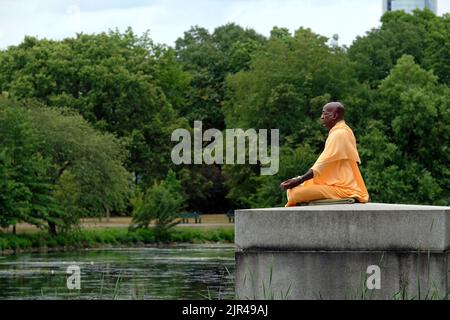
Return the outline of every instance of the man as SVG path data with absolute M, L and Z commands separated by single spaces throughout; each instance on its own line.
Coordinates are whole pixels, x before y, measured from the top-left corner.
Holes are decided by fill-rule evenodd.
M 344 106 L 338 102 L 330 102 L 323 107 L 321 119 L 323 124 L 329 131 L 324 150 L 310 170 L 303 175 L 295 178 L 289 179 L 281 183 L 281 187 L 287 191 L 287 195 L 288 201 L 285 207 L 295 206 L 299 203 L 322 199 L 330 199 L 353 198 L 360 202 L 365 203 L 370 199 L 357 164 L 361 162 L 359 156 L 356 146 L 356 140 L 351 129 L 344 121 Z

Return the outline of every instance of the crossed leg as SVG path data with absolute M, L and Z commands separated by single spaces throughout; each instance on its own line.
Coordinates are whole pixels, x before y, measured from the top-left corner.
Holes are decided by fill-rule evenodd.
M 302 184 L 294 188 L 287 190 L 287 197 L 288 201 L 285 207 L 291 207 L 296 205 L 301 202 L 309 202 L 314 200 L 325 199 L 338 199 L 343 198 L 337 192 L 335 188 L 331 186 L 325 185 L 310 184 L 306 185 Z

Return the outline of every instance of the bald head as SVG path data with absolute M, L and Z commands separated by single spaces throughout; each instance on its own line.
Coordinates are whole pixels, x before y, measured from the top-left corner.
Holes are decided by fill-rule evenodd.
M 344 106 L 339 102 L 329 102 L 331 103 L 327 103 L 324 107 L 324 109 L 326 109 L 330 112 L 334 112 L 338 114 L 339 120 L 342 120 L 344 117 Z
M 331 129 L 336 123 L 344 119 L 344 106 L 339 102 L 331 102 L 326 104 L 323 108 L 321 119 L 323 124 L 327 129 Z

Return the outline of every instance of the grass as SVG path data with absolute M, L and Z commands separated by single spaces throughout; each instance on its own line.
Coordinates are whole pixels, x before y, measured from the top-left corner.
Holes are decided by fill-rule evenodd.
M 82 218 L 80 222 L 80 227 L 83 229 L 94 229 L 125 228 L 129 226 L 132 222 L 131 217 L 111 217 L 108 222 L 103 216 L 102 218 Z M 208 228 L 208 225 L 213 225 L 214 228 L 221 226 L 226 227 L 231 227 L 234 225 L 229 222 L 227 216 L 224 214 L 201 214 L 202 223 L 197 225 L 197 227 Z M 18 223 L 16 227 L 17 234 L 30 233 L 37 232 L 41 231 L 36 226 L 25 223 Z M 0 232 L 2 231 L 7 232 L 12 231 L 12 227 L 8 227 L 10 228 L 4 229 L 0 228 Z M 189 219 L 189 223 L 193 224 L 195 219 Z
M 66 234 L 60 234 L 54 237 L 45 232 L 37 232 L 20 234 L 16 235 L 9 233 L 0 233 L 0 252 L 10 250 L 14 251 L 51 248 L 63 249 L 71 249 L 95 247 L 110 245 L 127 245 L 131 246 L 135 245 L 156 244 L 160 243 L 156 238 L 153 228 L 146 229 L 142 229 L 130 232 L 125 228 L 109 228 L 107 229 L 94 229 L 82 230 Z M 198 228 L 183 227 L 172 229 L 168 235 L 166 243 L 206 243 L 210 242 L 233 243 L 234 239 L 234 229 L 232 226 L 216 228 L 212 227 Z
M 247 267 L 246 271 L 244 275 L 242 287 L 246 287 L 247 277 L 250 279 L 248 285 L 252 289 L 253 293 L 253 297 L 246 296 L 242 297 L 236 296 L 236 299 L 241 300 L 241 299 L 248 300 L 289 300 L 292 293 L 292 279 L 287 287 L 288 288 L 274 288 L 272 285 L 273 284 L 274 268 L 274 257 L 272 257 L 272 260 L 268 268 L 268 271 L 266 276 L 261 275 L 260 285 L 255 279 L 255 271 Z M 279 297 L 278 294 L 278 289 L 279 289 Z
M 207 290 L 206 294 L 199 293 L 199 295 L 202 299 L 211 300 L 215 300 L 215 299 L 219 300 L 223 300 L 222 291 L 223 288 L 224 290 L 224 287 L 228 285 L 229 287 L 230 283 L 227 283 L 227 278 L 234 278 L 234 277 L 229 270 L 225 265 L 223 265 L 223 269 L 221 275 L 220 281 L 220 285 L 217 292 L 211 292 L 211 290 L 209 286 L 208 286 L 206 290 Z M 231 285 L 234 287 L 234 281 Z M 223 284 L 225 283 L 225 286 Z

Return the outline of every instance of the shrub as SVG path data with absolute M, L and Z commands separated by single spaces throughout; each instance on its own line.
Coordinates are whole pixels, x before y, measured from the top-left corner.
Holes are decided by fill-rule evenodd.
M 179 182 L 177 181 L 173 172 L 169 172 L 165 180 L 159 184 L 155 183 L 144 195 L 137 189 L 135 196 L 132 200 L 133 208 L 133 225 L 130 230 L 141 228 L 148 228 L 151 220 L 155 220 L 156 224 L 154 230 L 154 236 L 156 240 L 165 242 L 170 239 L 169 230 L 177 224 L 175 220 L 178 216 L 179 211 L 182 207 L 184 199 Z

